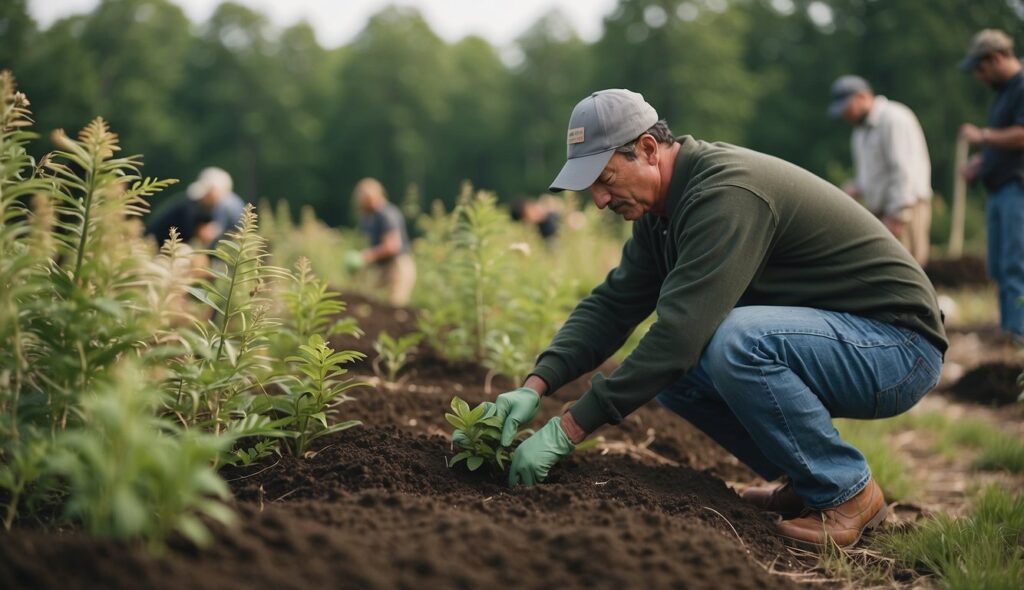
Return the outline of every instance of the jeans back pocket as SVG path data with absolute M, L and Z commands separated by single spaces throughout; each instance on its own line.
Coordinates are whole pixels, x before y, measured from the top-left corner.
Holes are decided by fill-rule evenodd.
M 934 388 L 938 382 L 939 376 L 937 372 L 933 371 L 924 357 L 919 357 L 911 370 L 904 379 L 895 385 L 877 393 L 876 398 L 875 418 L 887 418 L 903 413 L 915 405 L 923 396 Z

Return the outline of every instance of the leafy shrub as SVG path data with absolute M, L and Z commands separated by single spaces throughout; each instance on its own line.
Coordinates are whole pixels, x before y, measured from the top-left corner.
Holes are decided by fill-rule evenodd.
M 1 72 L 0 85 L 0 349 L 12 352 L 0 356 L 0 485 L 5 529 L 43 505 L 63 508 L 63 517 L 101 536 L 146 539 L 154 550 L 174 531 L 200 544 L 210 539 L 203 518 L 229 523 L 228 490 L 214 468 L 224 462 L 251 462 L 278 450 L 281 439 L 299 455 L 318 437 L 350 427 L 356 422 L 330 422 L 351 383 L 337 380 L 356 353 L 332 351 L 316 333 L 354 333 L 355 323 L 334 317 L 344 308 L 301 261 L 295 275 L 267 263 L 268 252 L 252 206 L 246 209 L 241 224 L 212 250 L 193 254 L 174 231 L 155 257 L 152 244 L 142 237 L 139 218 L 147 209 L 146 198 L 175 181 L 141 178 L 139 156 L 117 157 L 118 139 L 99 118 L 73 138 L 57 132 L 53 138 L 59 149 L 36 161 L 25 150 L 30 139 L 28 101 L 16 90 L 10 72 Z M 211 267 L 198 271 L 193 262 L 208 255 Z
M 233 523 L 233 514 L 224 502 L 230 495 L 228 487 L 211 467 L 230 440 L 193 430 L 184 430 L 155 415 L 155 400 L 147 399 L 144 375 L 127 369 L 112 383 L 99 387 L 81 402 L 82 420 L 89 428 L 70 429 L 57 437 L 52 454 L 47 461 L 47 469 L 67 482 L 69 499 L 64 509 L 70 520 L 82 522 L 90 532 L 99 536 L 123 539 L 142 537 L 149 541 L 151 549 L 158 550 L 170 532 L 178 532 L 198 545 L 206 545 L 212 538 L 199 516 L 204 516 L 225 524 Z
M 319 438 L 361 424 L 357 419 L 331 424 L 327 419 L 337 414 L 339 405 L 352 399 L 344 392 L 363 384 L 352 380 L 338 380 L 348 371 L 340 366 L 363 357 L 362 353 L 354 351 L 335 352 L 319 335 L 312 335 L 307 344 L 299 346 L 299 355 L 287 359 L 302 376 L 289 376 L 293 384 L 283 383 L 285 394 L 271 397 L 273 410 L 286 417 L 275 422 L 288 438 L 291 449 L 296 456 L 305 455 L 310 443 Z
M 445 418 L 454 427 L 453 444 L 458 451 L 448 462 L 449 468 L 464 460 L 469 470 L 474 471 L 486 464 L 496 467 L 500 470 L 504 470 L 504 465 L 511 457 L 511 449 L 500 446 L 501 430 L 502 423 L 496 414 L 494 404 L 480 404 L 473 409 L 463 400 L 456 396 L 451 402 L 452 413 L 446 413 Z

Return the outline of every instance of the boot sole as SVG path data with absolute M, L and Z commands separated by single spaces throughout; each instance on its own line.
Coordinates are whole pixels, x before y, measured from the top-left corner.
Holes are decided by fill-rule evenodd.
M 875 514 L 860 530 L 856 538 L 851 542 L 845 545 L 836 545 L 842 549 L 853 548 L 862 538 L 865 532 L 879 526 L 886 518 L 888 514 L 888 507 L 884 502 L 882 506 Z M 784 544 L 807 550 L 816 551 L 822 549 L 826 545 L 781 535 L 780 536 Z

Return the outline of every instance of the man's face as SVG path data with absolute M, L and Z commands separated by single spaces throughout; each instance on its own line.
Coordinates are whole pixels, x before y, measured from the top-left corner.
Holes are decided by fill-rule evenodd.
M 594 203 L 600 209 L 608 208 L 625 219 L 632 221 L 639 219 L 644 213 L 652 212 L 659 215 L 662 211 L 663 203 L 659 202 L 660 174 L 656 157 L 653 163 L 644 153 L 638 143 L 636 149 L 637 158 L 631 161 L 622 153 L 616 152 L 590 188 Z
M 993 54 L 980 59 L 976 65 L 973 72 L 975 79 L 988 86 L 992 86 L 1000 82 L 998 78 L 997 63 L 999 55 Z
M 859 125 L 867 115 L 870 110 L 870 95 L 865 92 L 859 92 L 851 96 L 841 114 L 842 118 L 851 125 Z

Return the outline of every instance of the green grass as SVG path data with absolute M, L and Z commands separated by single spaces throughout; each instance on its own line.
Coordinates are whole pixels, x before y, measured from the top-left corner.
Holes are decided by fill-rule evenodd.
M 944 515 L 940 515 L 904 532 L 895 532 L 876 536 L 871 543 L 873 548 L 896 559 L 908 567 L 935 575 L 944 586 L 952 590 L 995 589 L 1018 590 L 1024 586 L 1024 495 L 1010 493 L 996 485 L 982 490 L 970 515 L 957 519 Z
M 909 424 L 914 427 L 930 430 L 937 434 L 932 448 L 950 458 L 959 454 L 965 449 L 978 451 L 973 464 L 978 469 L 994 471 L 1005 470 L 1015 473 L 1024 473 L 1024 442 L 1017 437 L 1004 431 L 987 421 L 975 418 L 962 418 L 954 419 L 937 411 L 909 416 Z
M 865 421 L 855 420 L 836 420 L 836 426 L 842 438 L 860 450 L 864 455 L 871 469 L 874 479 L 880 485 L 888 501 L 900 500 L 905 501 L 912 497 L 915 483 L 909 475 L 908 465 L 893 451 L 887 437 L 896 430 L 902 428 L 902 421 L 898 419 Z

